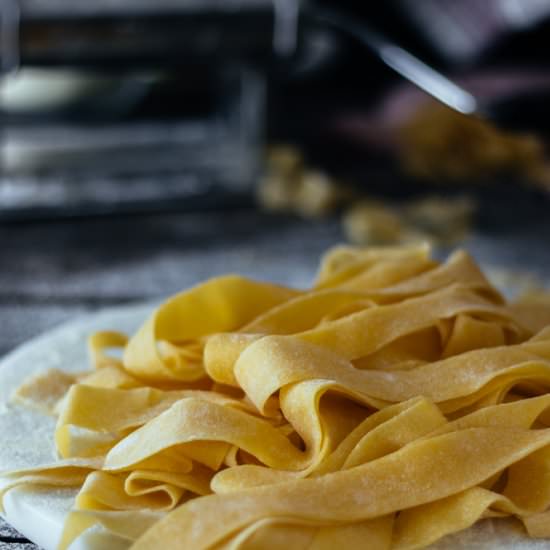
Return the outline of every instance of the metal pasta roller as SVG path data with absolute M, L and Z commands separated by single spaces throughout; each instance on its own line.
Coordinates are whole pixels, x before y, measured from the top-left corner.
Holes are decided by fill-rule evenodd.
M 177 207 L 196 208 L 227 205 L 255 181 L 263 145 L 266 92 L 265 75 L 270 66 L 291 59 L 297 48 L 298 3 L 294 0 L 127 0 L 123 1 L 3 0 L 0 4 L 0 106 L 2 113 L 0 196 L 0 220 L 69 216 Z

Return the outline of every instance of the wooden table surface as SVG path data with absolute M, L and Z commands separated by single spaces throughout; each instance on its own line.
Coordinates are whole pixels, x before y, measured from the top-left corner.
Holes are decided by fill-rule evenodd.
M 0 226 L 0 355 L 5 354 L 21 343 L 69 319 L 110 306 L 163 297 L 211 276 L 229 271 L 297 286 L 306 286 L 313 279 L 319 256 L 326 248 L 343 240 L 339 220 L 307 221 L 281 216 L 266 215 L 252 209 L 211 213 L 157 215 L 65 222 Z M 485 206 L 480 219 L 480 229 L 463 244 L 483 264 L 530 271 L 544 279 L 550 279 L 550 201 L 543 205 L 530 202 L 496 201 L 494 205 Z M 0 519 L 0 549 L 5 550 L 35 548 Z

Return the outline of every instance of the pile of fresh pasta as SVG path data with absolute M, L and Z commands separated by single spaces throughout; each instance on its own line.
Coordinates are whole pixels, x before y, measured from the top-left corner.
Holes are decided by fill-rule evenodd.
M 26 382 L 15 396 L 58 416 L 55 438 L 59 461 L 29 470 L 9 473 L 5 490 L 23 484 L 79 488 L 65 526 L 60 548 L 65 548 L 85 530 L 99 523 L 136 549 L 331 549 L 335 548 L 408 549 L 425 547 L 444 536 L 467 528 L 484 517 L 513 517 L 530 537 L 550 537 L 550 312 L 550 306 L 533 300 L 508 304 L 465 252 L 457 251 L 443 264 L 432 259 L 426 246 L 359 249 L 338 246 L 324 255 L 314 287 L 301 291 L 231 275 L 212 279 L 165 301 L 131 338 L 115 332 L 100 332 L 89 338 L 93 370 L 73 376 L 53 369 Z

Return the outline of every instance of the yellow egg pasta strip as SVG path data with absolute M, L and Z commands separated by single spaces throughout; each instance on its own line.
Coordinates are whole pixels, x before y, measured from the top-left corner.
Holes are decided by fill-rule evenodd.
M 122 366 L 122 361 L 118 358 L 106 354 L 104 350 L 111 348 L 124 348 L 128 342 L 128 337 L 123 333 L 112 331 L 103 331 L 92 334 L 88 339 L 88 350 L 91 360 L 92 365 L 98 369 L 107 366 Z
M 535 333 L 550 325 L 550 293 L 541 291 L 527 294 L 521 297 L 509 306 L 510 309 L 519 321 Z
M 426 243 L 407 247 L 378 247 L 362 248 L 346 246 L 335 246 L 322 256 L 316 282 L 314 286 L 316 290 L 327 287 L 336 286 L 382 261 L 387 260 L 406 260 L 411 258 L 418 262 L 429 260 L 430 248 Z
M 97 472 L 88 475 L 75 500 L 75 508 L 68 514 L 58 548 L 64 550 L 70 546 L 75 539 L 87 529 L 98 523 L 110 527 L 111 531 L 131 540 L 135 540 L 148 528 L 162 517 L 158 512 L 165 512 L 175 507 L 187 490 L 185 482 L 178 484 L 173 482 L 183 480 L 175 474 L 163 474 L 159 476 L 157 472 L 149 473 L 151 483 L 146 491 L 137 491 L 123 476 Z M 142 528 L 130 524 L 130 511 L 133 515 L 133 521 L 145 521 Z M 133 494 L 128 492 L 127 488 L 134 489 Z
M 218 550 L 273 550 L 285 546 L 289 548 L 303 549 L 310 548 L 316 532 L 316 528 L 293 523 L 292 520 L 282 520 L 279 518 L 270 518 L 258 521 L 235 535 L 228 540 L 214 546 L 213 549 Z
M 353 453 L 357 454 L 364 448 L 370 457 L 362 453 L 362 462 L 382 456 L 393 451 L 427 433 L 431 433 L 439 426 L 448 424 L 446 420 L 437 407 L 423 397 L 416 397 L 410 400 L 384 408 L 368 417 L 352 431 L 348 435 L 325 461 L 318 468 L 316 475 L 337 471 L 341 469 Z
M 195 362 L 173 354 L 164 358 L 159 352 L 158 341 L 164 341 L 176 343 L 196 340 L 210 333 L 235 330 L 242 326 L 263 312 L 297 295 L 297 291 L 253 281 L 237 276 L 230 275 L 213 279 L 190 290 L 177 295 L 161 305 L 130 341 L 125 349 L 123 361 L 126 369 L 137 378 L 154 381 L 192 381 L 205 376 L 199 356 Z
M 535 514 L 521 518 L 524 525 L 530 537 L 535 538 L 550 538 L 550 511 L 546 511 L 538 514 Z
M 446 535 L 466 529 L 480 519 L 489 507 L 503 498 L 501 496 L 480 487 L 474 487 L 463 492 L 426 504 L 421 505 L 401 512 L 395 524 L 393 548 L 400 550 L 412 550 L 425 547 Z
M 317 550 L 330 550 L 343 547 L 358 548 L 365 546 L 373 550 L 390 550 L 392 543 L 392 535 L 394 518 L 392 513 L 388 515 L 362 522 L 336 526 L 324 527 L 318 528 L 311 545 L 309 548 Z
M 340 281 L 333 279 L 327 288 L 337 288 L 349 290 L 359 289 L 371 295 L 376 301 L 388 299 L 391 301 L 394 296 L 398 298 L 400 294 L 394 294 L 389 289 L 403 285 L 407 286 L 410 281 L 422 276 L 436 268 L 438 264 L 431 259 L 420 259 L 412 257 L 404 258 L 389 258 L 378 261 L 362 271 L 356 273 L 350 277 L 349 271 L 344 281 L 339 275 Z M 406 290 L 401 296 L 409 295 Z M 413 288 L 411 294 L 416 294 Z
M 70 389 L 66 397 L 58 420 L 55 437 L 58 451 L 64 457 L 69 456 L 74 448 L 73 441 L 74 437 L 70 428 L 74 426 L 101 433 L 113 434 L 112 441 L 115 442 L 126 434 L 128 430 L 141 426 L 167 409 L 179 400 L 191 397 L 228 405 L 247 410 L 251 409 L 246 403 L 218 393 L 195 390 L 165 391 L 145 387 L 128 389 L 97 387 L 84 384 L 75 384 Z
M 514 516 L 521 520 L 530 536 L 546 538 L 550 533 L 548 525 L 543 522 L 548 519 L 548 512 L 532 513 L 529 507 L 523 508 L 521 502 L 516 501 L 508 495 L 504 495 L 479 487 L 474 487 L 462 492 L 431 503 L 421 505 L 401 512 L 395 524 L 394 540 L 393 547 L 399 550 L 411 550 L 425 547 L 446 535 L 466 529 L 471 526 L 479 519 L 486 517 Z M 550 481 L 537 478 L 537 483 L 542 484 L 547 496 L 550 492 Z M 523 493 L 527 493 L 533 490 L 533 486 L 526 486 Z M 532 454 L 537 455 L 543 452 L 548 453 L 548 449 L 544 448 Z M 522 498 L 524 504 L 529 499 Z M 529 460 L 531 455 L 522 460 Z M 546 506 L 550 503 L 547 499 Z
M 197 494 L 205 494 L 209 492 L 208 487 L 209 478 L 205 470 L 200 470 L 193 475 L 153 471 L 134 471 L 128 476 L 110 474 L 98 471 L 89 474 L 85 480 L 75 502 L 75 509 L 69 514 L 64 527 L 60 548 L 67 548 L 77 536 L 95 523 L 112 523 L 119 526 L 114 531 L 133 539 L 132 533 L 137 529 L 130 530 L 120 523 L 120 517 L 126 520 L 127 516 L 109 515 L 109 512 L 140 511 L 144 510 L 161 512 L 173 509 L 189 490 Z M 104 515 L 90 514 L 83 514 L 82 511 L 103 511 Z M 154 518 L 159 519 L 158 513 Z M 138 530 L 137 536 L 142 533 Z
M 186 473 L 145 470 L 133 470 L 124 481 L 124 489 L 129 496 L 138 496 L 150 493 L 156 491 L 156 486 L 153 482 L 161 482 L 190 491 L 198 495 L 205 495 L 211 493 L 210 486 L 210 482 L 213 472 L 196 464 L 191 471 Z
M 388 550 L 391 546 L 393 517 L 391 515 L 372 520 L 348 525 L 328 527 L 318 527 L 295 524 L 290 520 L 272 519 L 260 520 L 238 534 L 227 542 L 214 546 L 215 550 L 275 550 L 286 547 L 298 550 L 302 549 L 329 550 L 347 545 L 353 548 L 359 548 L 368 544 L 369 550 Z
M 533 453 L 514 464 L 512 464 L 508 470 L 508 476 L 506 486 L 502 494 L 507 497 L 519 507 L 531 514 L 541 513 L 547 510 L 550 505 L 550 448 L 546 447 L 539 450 Z
M 512 402 L 499 404 L 485 407 L 465 415 L 453 421 L 442 425 L 427 435 L 430 437 L 457 430 L 476 427 L 493 426 L 514 427 L 527 429 L 533 427 L 533 425 L 538 418 L 545 415 L 550 407 L 550 394 L 546 394 L 541 396 L 517 400 Z
M 453 284 L 458 280 L 465 281 L 461 284 L 472 289 L 482 289 L 492 297 L 498 297 L 498 302 L 502 300 L 467 254 L 460 252 L 450 258 L 447 263 L 397 285 L 382 288 L 372 287 L 366 281 L 353 279 L 341 287 L 301 295 L 268 311 L 241 329 L 242 332 L 256 333 L 287 334 L 300 332 L 312 328 L 335 307 L 339 307 L 371 297 L 375 299 L 394 296 L 401 299 L 440 289 Z M 386 282 L 388 277 L 381 277 Z
M 421 297 L 408 299 L 400 303 L 377 307 L 371 307 L 296 335 L 301 340 L 327 348 L 343 357 L 352 360 L 367 356 L 402 337 L 436 325 L 440 320 L 453 317 L 462 313 L 474 314 L 489 320 L 496 319 L 504 323 L 509 330 L 517 332 L 522 338 L 530 335 L 520 327 L 514 325 L 511 315 L 505 308 L 493 304 L 468 290 L 458 287 L 449 287 Z M 230 334 L 222 334 L 210 338 L 207 342 L 205 353 L 205 368 L 210 377 L 221 383 L 233 385 L 238 385 L 233 371 L 235 359 L 246 350 L 249 345 L 258 339 L 256 335 L 237 337 Z
M 359 291 L 348 291 L 337 289 L 330 289 L 313 293 L 305 293 L 272 308 L 256 318 L 251 322 L 241 328 L 241 332 L 255 334 L 290 334 L 305 331 L 318 325 L 321 320 L 328 315 L 339 310 L 344 307 L 361 302 L 361 309 L 375 303 L 369 302 L 367 296 Z
M 124 369 L 122 365 L 113 364 L 109 363 L 79 378 L 78 382 L 83 385 L 98 387 L 120 389 L 130 389 L 142 387 L 146 384 L 132 376 Z
M 246 413 L 232 408 L 197 399 L 188 398 L 175 403 L 171 408 L 129 435 L 110 450 L 106 457 L 104 469 L 109 470 L 118 470 L 126 468 L 168 448 L 178 445 L 185 452 L 183 445 L 199 441 L 207 441 L 221 443 L 227 445 L 226 453 L 231 445 L 235 445 L 254 455 L 265 464 L 282 469 L 301 469 L 307 461 L 307 456 L 293 445 L 286 437 L 268 422 Z
M 379 408 L 385 404 L 400 402 L 422 395 L 438 403 L 466 398 L 486 385 L 492 380 L 509 372 L 512 377 L 522 378 L 522 370 L 538 373 L 546 380 L 550 380 L 550 363 L 547 357 L 550 352 L 550 340 L 536 347 L 529 345 L 508 346 L 470 352 L 405 371 L 380 371 L 358 370 L 346 359 L 298 339 L 281 336 L 269 336 L 261 339 L 250 345 L 241 355 L 235 366 L 235 375 L 240 385 L 257 408 L 263 412 L 270 396 L 284 386 L 301 381 L 320 378 L 333 381 L 351 395 L 359 395 L 358 399 Z
M 389 407 L 371 415 L 349 432 L 346 438 L 329 454 L 320 452 L 317 459 L 306 469 L 299 472 L 281 471 L 253 465 L 243 465 L 220 471 L 212 480 L 212 489 L 219 494 L 246 488 L 277 483 L 308 476 L 319 476 L 370 461 L 390 453 L 432 431 L 437 427 L 448 423 L 437 407 L 423 398 L 416 398 L 407 402 Z
M 424 269 L 419 273 L 396 282 L 382 275 L 381 281 L 372 288 L 372 273 L 360 274 L 342 284 L 341 288 L 348 290 L 361 290 L 368 293 L 375 301 L 384 303 L 409 297 L 421 295 L 453 285 L 460 281 L 460 285 L 470 290 L 477 291 L 485 297 L 496 303 L 503 303 L 503 299 L 499 292 L 493 288 L 487 279 L 469 255 L 463 251 L 457 251 L 442 265 L 433 264 L 431 269 Z
M 153 527 L 133 546 L 133 550 L 147 549 L 155 540 L 163 539 L 168 543 L 167 549 L 181 547 L 208 548 L 233 532 L 263 518 L 282 516 L 328 524 L 366 520 L 443 498 L 477 485 L 495 473 L 550 443 L 550 430 L 532 431 L 500 428 L 472 428 L 439 436 L 409 444 L 399 451 L 364 465 L 316 478 L 299 480 L 227 494 L 207 496 L 190 501 L 177 509 Z
M 105 388 L 76 384 L 70 388 L 59 416 L 55 434 L 56 446 L 62 457 L 68 457 L 71 452 L 71 434 L 69 429 L 71 425 L 102 432 L 121 432 L 127 429 L 136 427 L 155 417 L 185 395 L 180 392 L 164 392 L 149 388 L 141 388 L 126 390 Z
M 489 348 L 507 345 L 507 341 L 506 326 L 497 323 L 479 320 L 469 315 L 458 315 L 454 321 L 452 329 L 442 351 L 442 358 L 454 356 L 465 352 L 483 348 Z
M 125 491 L 126 480 L 124 475 L 116 475 L 101 471 L 96 471 L 88 475 L 76 499 L 76 509 L 112 509 L 116 510 L 147 509 L 170 510 L 176 506 L 185 491 L 182 487 L 161 481 L 157 483 L 152 483 L 149 491 L 130 495 Z M 150 473 L 151 479 L 155 479 L 154 471 Z
M 504 308 L 491 304 L 472 292 L 458 287 L 451 287 L 417 298 L 410 298 L 400 303 L 368 309 L 338 320 L 324 326 L 298 335 L 303 340 L 326 347 L 348 359 L 356 359 L 378 350 L 399 337 L 404 336 L 434 325 L 441 319 L 453 317 L 461 313 L 468 313 L 493 318 L 511 320 L 511 316 Z

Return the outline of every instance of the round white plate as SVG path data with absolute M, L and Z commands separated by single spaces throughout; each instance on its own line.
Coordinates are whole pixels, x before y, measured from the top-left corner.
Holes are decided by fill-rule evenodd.
M 85 342 L 88 335 L 96 331 L 109 329 L 133 333 L 155 306 L 150 303 L 111 309 L 66 323 L 23 345 L 0 360 L 0 431 L 3 435 L 0 451 L 0 471 L 32 467 L 54 461 L 56 457 L 53 439 L 55 420 L 40 413 L 8 402 L 12 393 L 30 374 L 54 367 L 71 373 L 89 369 Z M 26 487 L 9 490 L 4 499 L 4 518 L 25 536 L 46 550 L 55 550 L 59 542 L 65 517 L 72 505 L 76 491 L 67 489 L 57 490 L 35 487 Z M 98 550 L 127 548 L 128 543 L 108 533 L 101 528 L 92 528 L 71 545 L 71 550 Z
M 50 368 L 56 368 L 71 372 L 81 371 L 87 369 L 86 338 L 93 331 L 110 329 L 131 333 L 140 325 L 154 306 L 150 303 L 112 309 L 67 323 L 23 345 L 0 361 L 0 433 L 4 434 L 0 451 L 0 471 L 13 469 L 28 468 L 53 461 L 55 457 L 53 442 L 54 419 L 28 409 L 8 403 L 11 393 L 31 374 Z M 55 550 L 61 535 L 64 519 L 71 507 L 76 490 L 53 490 L 42 487 L 26 487 L 9 490 L 4 499 L 5 512 L 4 518 L 25 536 L 46 550 Z M 450 550 L 465 549 L 541 550 L 550 548 L 550 541 L 528 539 L 516 523 L 493 520 L 484 520 L 469 530 L 446 537 L 433 546 L 432 550 Z M 71 545 L 71 550 L 118 550 L 128 547 L 128 542 L 112 535 L 99 527 L 94 527 L 86 532 Z

